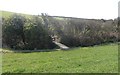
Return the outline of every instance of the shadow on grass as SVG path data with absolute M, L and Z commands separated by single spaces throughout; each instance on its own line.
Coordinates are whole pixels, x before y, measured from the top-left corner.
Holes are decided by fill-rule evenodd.
M 8 48 L 6 49 L 2 48 L 2 52 L 1 50 L 0 52 L 5 53 L 26 53 L 39 52 L 46 52 L 59 51 L 56 49 L 49 49 L 37 50 L 21 50 L 9 49 Z
M 60 51 L 67 51 L 76 50 L 76 48 L 80 48 L 91 47 L 99 46 L 108 45 L 112 45 L 119 44 L 120 42 L 116 42 L 118 43 L 106 43 L 98 45 L 91 46 L 79 47 L 81 46 L 77 47 L 72 47 L 68 49 L 61 49 L 57 47 L 58 48 L 53 49 L 49 49 L 37 50 L 17 50 L 8 48 L 4 48 L 0 49 L 0 52 L 5 53 L 12 53 L 10 52 L 15 53 L 26 53 L 39 52 L 47 52 Z

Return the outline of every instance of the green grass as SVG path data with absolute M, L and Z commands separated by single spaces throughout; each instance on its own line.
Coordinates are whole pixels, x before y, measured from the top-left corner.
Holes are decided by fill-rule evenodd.
M 2 17 L 4 18 L 8 18 L 14 14 L 18 14 L 26 17 L 27 18 L 32 18 L 33 15 L 24 14 L 20 13 L 11 12 L 7 11 L 1 11 L 2 13 Z
M 12 12 L 2 11 L 2 17 L 9 17 L 15 13 Z
M 2 16 L 4 18 L 8 18 L 14 14 L 18 14 L 26 17 L 26 18 L 30 18 L 30 19 L 34 16 L 36 15 L 34 15 L 26 14 L 13 12 L 5 11 L 0 11 L 0 18 Z M 60 20 L 64 20 L 64 18 L 56 17 L 53 18 Z M 2 14 L 2 15 L 1 16 L 1 14 Z M 40 18 L 41 18 L 41 17 L 40 16 Z
M 66 51 L 58 51 L 46 52 L 42 52 L 24 53 L 7 53 L 3 54 L 3 59 L 2 63 L 3 63 L 2 67 L 3 69 L 3 73 L 49 73 L 77 73 L 75 72 L 82 73 L 117 73 L 118 71 L 118 45 L 116 44 L 111 44 L 107 45 L 98 46 L 90 47 L 82 47 L 76 48 Z

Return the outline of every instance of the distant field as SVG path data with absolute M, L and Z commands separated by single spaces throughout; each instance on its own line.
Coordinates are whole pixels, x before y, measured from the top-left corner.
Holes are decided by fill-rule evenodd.
M 14 13 L 10 12 L 2 11 L 2 17 L 8 17 L 12 15 Z
M 118 45 L 116 44 L 109 44 L 111 45 L 96 46 L 92 47 L 88 47 L 76 48 L 66 51 L 58 51 L 46 52 L 42 52 L 24 53 L 7 53 L 3 54 L 3 63 L 2 67 L 3 69 L 3 73 L 49 73 L 47 72 L 54 73 L 77 73 L 75 72 L 82 73 L 117 73 L 118 71 Z
M 27 18 L 31 18 L 33 16 L 31 15 L 19 13 L 10 12 L 6 11 L 2 11 L 2 17 L 7 18 L 13 15 L 14 14 L 18 14 L 26 17 Z
M 27 18 L 31 18 L 36 15 L 25 14 L 21 13 L 10 12 L 8 11 L 1 11 L 2 15 L 2 17 L 7 18 L 13 15 L 14 14 L 18 14 L 26 17 Z M 53 17 L 59 20 L 64 20 L 64 18 L 62 18 L 58 16 L 59 17 Z M 40 15 L 42 14 L 37 14 Z M 0 15 L 1 17 L 1 13 Z

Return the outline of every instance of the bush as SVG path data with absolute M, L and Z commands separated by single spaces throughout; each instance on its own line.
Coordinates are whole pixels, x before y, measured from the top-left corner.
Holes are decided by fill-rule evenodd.
M 27 19 L 24 17 L 20 15 L 15 15 L 17 14 L 13 15 L 7 19 L 4 19 L 3 22 L 3 43 L 4 45 L 2 46 L 6 45 L 11 48 L 16 49 L 31 49 L 29 50 L 38 49 L 44 49 L 53 48 L 56 46 L 52 43 L 52 39 L 49 35 L 47 30 L 43 27 L 42 20 L 38 17 L 33 17 L 33 19 Z

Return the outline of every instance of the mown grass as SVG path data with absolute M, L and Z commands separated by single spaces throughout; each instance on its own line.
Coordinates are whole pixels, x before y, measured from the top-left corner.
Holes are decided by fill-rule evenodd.
M 76 48 L 66 51 L 58 51 L 46 52 L 42 52 L 24 53 L 7 53 L 3 54 L 3 59 L 2 63 L 3 63 L 2 67 L 3 69 L 3 73 L 77 73 L 75 72 L 80 73 L 117 73 L 118 71 L 118 45 L 116 44 L 110 44 L 108 45 L 99 46 L 89 47 L 82 47 Z

